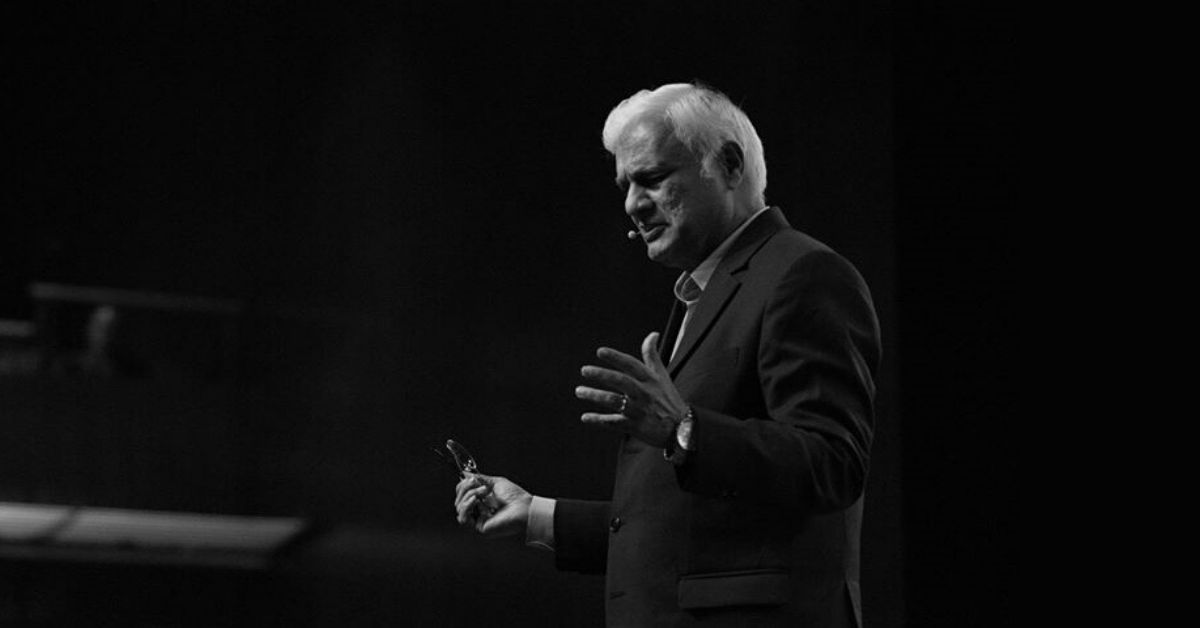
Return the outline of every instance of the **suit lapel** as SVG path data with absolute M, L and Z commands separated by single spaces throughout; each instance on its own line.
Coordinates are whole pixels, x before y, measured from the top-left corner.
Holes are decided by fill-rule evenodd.
M 668 356 L 673 348 L 686 311 L 683 303 L 676 298 L 672 299 L 673 305 L 664 332 L 660 337 L 657 349 L 660 356 Z
M 713 324 L 740 286 L 740 282 L 730 275 L 717 272 L 713 276 L 699 301 L 695 305 L 695 310 L 692 314 L 678 348 L 674 355 L 668 368 L 673 377 L 678 371 L 687 360 L 699 342 L 706 334 L 709 328 Z
M 667 367 L 673 378 L 679 371 L 724 311 L 739 289 L 741 282 L 738 277 L 745 269 L 753 256 L 772 235 L 789 225 L 779 208 L 771 208 L 758 217 L 738 238 L 718 266 L 696 305 L 678 348 Z

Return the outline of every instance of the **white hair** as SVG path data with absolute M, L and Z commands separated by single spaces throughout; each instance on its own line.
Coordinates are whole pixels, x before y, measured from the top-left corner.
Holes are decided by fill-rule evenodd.
M 760 206 L 765 205 L 766 167 L 761 140 L 747 116 L 722 93 L 700 84 L 666 84 L 653 90 L 642 90 L 618 104 L 610 113 L 605 123 L 602 135 L 604 147 L 614 155 L 624 135 L 636 122 L 648 120 L 661 124 L 668 130 L 701 161 L 703 175 L 712 178 L 723 147 L 727 142 L 734 142 L 741 148 L 744 158 L 744 185 L 752 200 Z

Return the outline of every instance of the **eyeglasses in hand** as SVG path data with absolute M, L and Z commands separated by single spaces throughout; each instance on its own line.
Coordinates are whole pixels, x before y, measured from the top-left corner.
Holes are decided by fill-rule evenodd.
M 452 468 L 459 477 L 463 479 L 479 473 L 477 463 L 465 446 L 452 439 L 448 439 L 443 448 L 433 448 L 434 454 L 441 460 Z
M 452 468 L 461 479 L 465 479 L 479 473 L 478 466 L 474 458 L 466 447 L 452 439 L 448 439 L 443 448 L 432 448 L 433 452 L 439 459 Z M 494 497 L 489 494 L 478 505 L 485 519 L 490 518 L 498 508 Z

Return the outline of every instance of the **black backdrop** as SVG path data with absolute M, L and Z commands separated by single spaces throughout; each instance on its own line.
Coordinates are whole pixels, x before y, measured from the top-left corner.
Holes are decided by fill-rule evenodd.
M 29 317 L 28 282 L 43 281 L 204 295 L 242 301 L 241 351 L 217 430 L 198 442 L 220 454 L 145 439 L 127 444 L 143 456 L 198 457 L 206 468 L 230 466 L 210 490 L 182 494 L 168 473 L 139 492 L 105 493 L 96 482 L 49 492 L 8 479 L 3 498 L 45 501 L 67 495 L 84 503 L 311 516 L 326 530 L 281 587 L 247 603 L 246 616 L 303 618 L 313 625 L 450 624 L 485 615 L 493 625 L 599 625 L 600 580 L 554 574 L 548 559 L 504 544 L 486 544 L 452 526 L 450 477 L 430 464 L 428 446 L 450 435 L 469 443 L 487 471 L 508 475 L 543 495 L 603 497 L 611 481 L 613 437 L 579 426 L 574 373 L 600 343 L 630 349 L 665 321 L 673 272 L 655 267 L 623 235 L 628 226 L 598 132 L 609 108 L 636 89 L 697 78 L 724 90 L 748 112 L 764 139 L 769 167 L 768 197 L 797 225 L 855 261 L 874 291 L 885 334 L 885 361 L 863 544 L 867 619 L 875 626 L 982 623 L 1008 604 L 1002 578 L 1015 564 L 997 542 L 1005 527 L 988 510 L 1002 498 L 1006 464 L 987 436 L 1001 410 L 990 394 L 1000 343 L 1005 245 L 990 226 L 1010 199 L 1008 165 L 993 149 L 1009 139 L 1002 87 L 1008 29 L 999 12 L 945 8 L 931 2 L 695 3 L 617 1 L 576 6 L 545 2 L 445 6 L 387 3 L 299 8 L 285 3 L 132 3 L 11 16 L 4 54 L 11 111 L 5 119 L 3 318 Z M 66 581 L 88 586 L 92 572 L 72 571 Z

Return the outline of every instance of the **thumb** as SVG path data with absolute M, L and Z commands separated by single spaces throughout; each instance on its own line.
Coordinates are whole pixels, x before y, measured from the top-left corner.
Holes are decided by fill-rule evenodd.
M 496 481 L 496 477 L 486 475 L 481 473 L 476 472 L 474 473 L 467 473 L 467 479 L 474 479 L 478 485 L 482 485 L 491 489 Z
M 651 332 L 644 340 L 641 347 L 644 363 L 653 370 L 660 372 L 665 372 L 665 367 L 662 361 L 657 347 L 660 334 L 657 332 Z
M 488 489 L 491 489 L 493 484 L 496 484 L 496 477 L 492 476 L 485 476 L 485 474 L 480 473 L 477 471 L 471 475 L 476 479 L 478 479 L 480 484 L 487 486 Z

